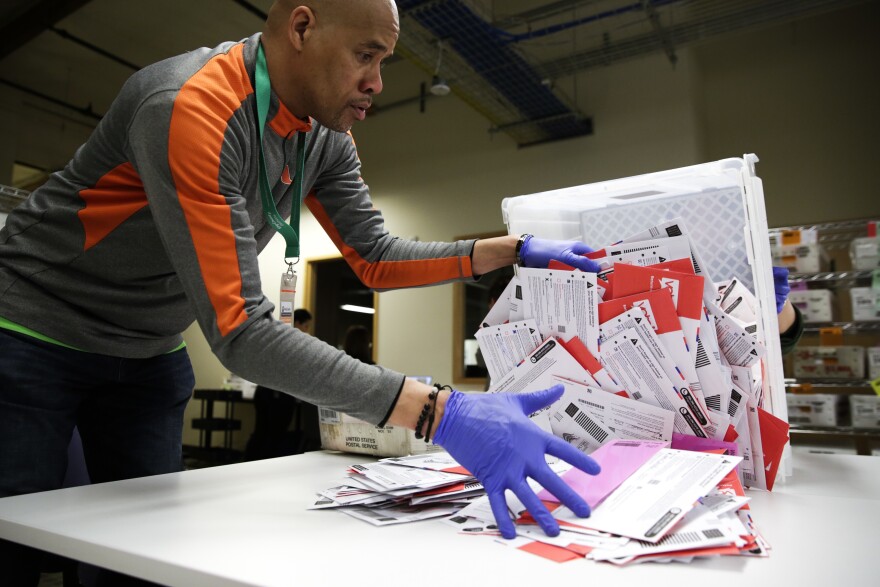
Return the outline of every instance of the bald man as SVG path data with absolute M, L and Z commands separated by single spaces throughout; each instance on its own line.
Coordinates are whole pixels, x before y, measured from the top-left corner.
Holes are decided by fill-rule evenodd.
M 224 367 L 244 378 L 380 425 L 405 426 L 441 443 L 491 487 L 504 534 L 512 537 L 513 528 L 499 497 L 510 486 L 531 510 L 544 508 L 524 484 L 531 467 L 543 467 L 547 437 L 529 440 L 533 427 L 527 420 L 515 443 L 506 438 L 531 406 L 471 406 L 469 398 L 429 387 L 380 366 L 367 365 L 273 317 L 273 306 L 263 292 L 257 255 L 298 208 L 304 202 L 366 286 L 380 290 L 469 280 L 505 265 L 545 266 L 550 258 L 586 265 L 580 244 L 544 241 L 526 235 L 443 243 L 412 242 L 390 236 L 370 198 L 350 130 L 383 89 L 380 66 L 393 52 L 400 31 L 396 5 L 388 0 L 277 2 L 272 6 L 264 32 L 243 40 L 195 50 L 144 68 L 129 79 L 94 132 L 67 165 L 10 215 L 0 240 L 0 497 L 60 487 L 72 430 L 78 427 L 92 482 L 103 482 L 180 470 L 183 415 L 195 382 L 181 333 L 195 320 Z M 5 585 L 36 585 L 39 563 L 35 552 L 7 543 L 0 545 L 0 572 L 17 571 Z M 458 447 L 497 445 L 504 450 L 471 455 Z M 554 522 L 538 517 L 550 532 L 559 532 Z M 488 417 L 497 421 L 495 428 L 478 425 Z

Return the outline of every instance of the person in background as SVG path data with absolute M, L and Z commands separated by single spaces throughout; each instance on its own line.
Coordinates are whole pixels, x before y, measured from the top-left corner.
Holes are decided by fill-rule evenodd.
M 292 395 L 263 386 L 257 386 L 253 400 L 255 415 L 254 430 L 247 443 L 244 454 L 244 460 L 248 461 L 287 456 L 321 449 L 319 429 L 317 424 L 318 412 L 316 406 L 303 402 Z M 313 316 L 307 309 L 299 308 L 293 312 L 292 327 L 309 334 Z M 290 426 L 296 416 L 297 424 L 291 431 Z
M 10 214 L 0 234 L 0 497 L 59 488 L 64 477 L 67 449 L 74 426 L 79 429 L 91 481 L 97 483 L 181 470 L 184 411 L 194 389 L 194 374 L 181 333 L 195 321 L 222 366 L 247 380 L 376 424 L 406 427 L 441 446 L 484 484 L 502 535 L 515 537 L 504 494 L 511 489 L 548 534 L 559 535 L 559 525 L 526 482 L 537 481 L 581 517 L 589 515 L 589 505 L 546 464 L 548 453 L 594 475 L 598 464 L 568 443 L 540 429 L 526 417 L 562 396 L 562 387 L 526 394 L 474 394 L 440 390 L 378 365 L 368 365 L 274 318 L 274 306 L 263 293 L 258 256 L 287 218 L 298 219 L 300 203 L 306 205 L 366 287 L 377 289 L 416 287 L 474 279 L 513 263 L 545 268 L 552 259 L 587 270 L 598 268 L 583 256 L 587 245 L 516 235 L 451 242 L 420 242 L 391 236 L 371 199 L 351 131 L 383 88 L 380 65 L 393 54 L 401 27 L 394 1 L 275 0 L 263 31 L 243 40 L 197 49 L 143 68 L 130 77 L 95 130 L 64 169 L 54 174 Z M 35 586 L 39 580 L 39 551 L 0 539 L 0 568 L 5 586 Z M 105 584 L 141 583 L 108 573 Z
M 352 325 L 347 329 L 344 340 L 343 350 L 350 356 L 370 365 L 375 364 L 372 357 L 372 338 L 368 329 L 362 325 Z
M 785 267 L 772 267 L 773 275 L 776 306 L 778 318 L 778 327 L 780 335 L 781 349 L 783 354 L 787 354 L 793 350 L 804 333 L 804 321 L 800 310 L 789 301 L 790 286 L 788 281 L 789 271 Z
M 303 308 L 299 308 L 293 311 L 292 326 L 305 333 L 311 334 L 312 314 L 307 310 Z

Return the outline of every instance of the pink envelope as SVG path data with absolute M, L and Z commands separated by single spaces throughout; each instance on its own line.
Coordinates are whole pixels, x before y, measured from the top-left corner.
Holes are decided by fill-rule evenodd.
M 668 448 L 668 443 L 655 441 L 629 440 L 616 439 L 605 444 L 589 455 L 601 466 L 601 472 L 595 476 L 589 475 L 574 467 L 562 475 L 562 479 L 593 508 L 599 504 L 625 480 L 662 448 Z M 545 489 L 538 494 L 539 499 L 554 502 L 560 501 Z

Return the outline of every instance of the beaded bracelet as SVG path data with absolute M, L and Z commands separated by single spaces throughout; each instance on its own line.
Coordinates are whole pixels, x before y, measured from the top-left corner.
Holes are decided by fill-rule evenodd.
M 446 389 L 452 392 L 452 388 L 448 385 L 434 384 L 434 389 L 429 393 L 428 398 L 420 413 L 415 430 L 415 439 L 424 439 L 425 443 L 430 443 L 430 435 L 434 422 L 436 411 L 436 407 L 437 399 L 441 390 Z M 425 423 L 427 419 L 427 427 L 424 434 L 421 433 Z
M 436 397 L 439 392 L 439 387 L 435 385 L 435 389 L 429 393 L 428 400 L 423 407 L 418 418 L 415 430 L 415 439 L 422 439 L 423 435 L 421 431 L 423 427 L 431 409 L 432 401 L 436 403 Z

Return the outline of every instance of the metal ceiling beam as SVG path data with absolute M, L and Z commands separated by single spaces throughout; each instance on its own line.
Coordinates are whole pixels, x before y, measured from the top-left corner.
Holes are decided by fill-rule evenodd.
M 578 9 L 586 5 L 598 3 L 594 0 L 559 0 L 554 2 L 515 14 L 504 16 L 491 23 L 495 26 L 504 29 L 530 23 L 535 21 L 549 18 Z
M 0 59 L 4 58 L 18 49 L 49 28 L 87 4 L 91 0 L 41 0 L 33 3 L 30 7 L 12 20 L 0 24 Z
M 643 8 L 666 53 L 670 62 L 673 66 L 677 63 L 677 58 L 674 45 L 663 28 L 656 10 L 650 0 L 641 0 Z
M 4 78 L 0 78 L 0 85 L 4 85 L 46 101 L 73 111 L 83 116 L 99 121 L 103 118 L 103 115 L 93 111 L 91 104 L 85 107 L 80 107 L 31 88 Z
M 633 36 L 604 44 L 599 47 L 539 64 L 535 68 L 542 77 L 554 80 L 599 66 L 606 66 L 624 60 L 667 50 L 669 45 L 681 47 L 725 34 L 761 27 L 777 25 L 799 19 L 864 3 L 870 0 L 768 0 L 757 4 L 732 2 L 720 4 L 724 8 L 713 14 L 690 21 L 668 26 L 663 29 L 665 41 L 655 31 L 646 35 Z

